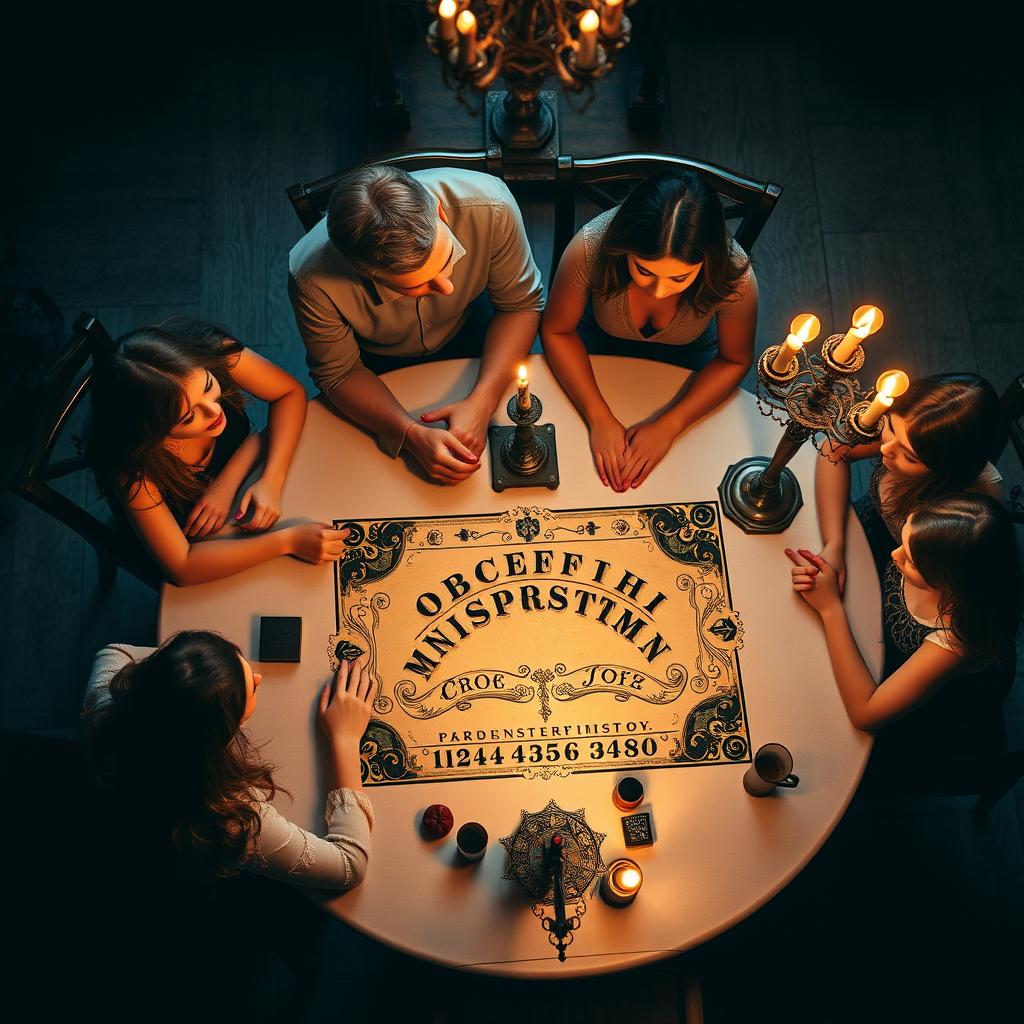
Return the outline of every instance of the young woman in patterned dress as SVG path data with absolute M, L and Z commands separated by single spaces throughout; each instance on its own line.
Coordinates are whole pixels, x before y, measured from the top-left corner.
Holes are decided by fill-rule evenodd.
M 1004 505 L 987 495 L 963 492 L 927 500 L 912 511 L 901 529 L 899 546 L 891 552 L 891 564 L 885 575 L 886 643 L 897 653 L 888 659 L 882 682 L 876 683 L 857 645 L 842 602 L 838 572 L 828 560 L 805 549 L 785 551 L 792 562 L 792 587 L 821 617 L 837 687 L 853 725 L 869 731 L 884 727 L 937 698 L 946 698 L 946 724 L 955 720 L 965 732 L 971 715 L 1005 696 L 980 693 L 984 674 L 986 686 L 1012 677 L 1015 638 L 1020 622 L 1024 589 L 1013 523 Z

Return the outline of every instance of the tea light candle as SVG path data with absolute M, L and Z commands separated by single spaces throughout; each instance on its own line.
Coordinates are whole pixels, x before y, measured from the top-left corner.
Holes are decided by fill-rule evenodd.
M 455 43 L 457 38 L 456 31 L 456 15 L 458 8 L 457 0 L 440 0 L 437 9 L 437 36 L 443 42 L 450 45 Z
M 852 325 L 842 340 L 832 352 L 832 357 L 835 362 L 845 366 L 852 360 L 857 349 L 868 336 L 878 331 L 884 322 L 883 314 L 879 308 L 869 305 L 864 305 L 855 310 L 852 319 Z
M 603 0 L 600 22 L 602 35 L 610 38 L 618 36 L 621 30 L 623 10 L 623 0 Z
M 517 404 L 519 409 L 523 411 L 529 410 L 531 406 L 531 400 L 529 390 L 526 367 L 525 365 L 521 365 L 518 370 L 518 380 L 517 385 L 518 391 Z
M 456 24 L 459 35 L 458 46 L 458 64 L 463 67 L 473 67 L 477 62 L 477 39 L 476 35 L 477 23 L 475 15 L 470 10 L 464 10 L 458 16 Z
M 592 70 L 596 68 L 598 62 L 597 49 L 597 34 L 600 20 L 597 11 L 590 9 L 580 15 L 578 22 L 579 28 L 579 37 L 577 46 L 576 59 L 577 68 L 581 70 Z
M 892 370 L 881 374 L 876 383 L 877 392 L 870 405 L 858 418 L 859 426 L 866 430 L 874 427 L 882 416 L 887 412 L 892 405 L 895 398 L 903 394 L 909 386 L 909 377 L 902 371 Z
M 630 904 L 635 898 L 643 882 L 642 872 L 636 862 L 627 858 L 618 858 L 609 865 L 600 885 L 600 894 L 609 905 L 621 907 Z
M 776 374 L 783 375 L 790 371 L 793 361 L 799 352 L 806 343 L 816 338 L 820 330 L 820 320 L 812 314 L 800 314 L 791 321 L 790 332 L 785 342 L 781 345 L 772 362 L 771 369 Z

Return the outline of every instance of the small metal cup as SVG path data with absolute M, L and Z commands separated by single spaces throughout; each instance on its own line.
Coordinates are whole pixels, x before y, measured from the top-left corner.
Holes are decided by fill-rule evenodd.
M 753 763 L 743 776 L 744 789 L 750 796 L 759 797 L 770 795 L 777 787 L 794 788 L 799 784 L 799 777 L 791 773 L 794 764 L 792 755 L 786 747 L 777 743 L 770 743 L 762 746 L 755 753 Z
M 474 862 L 481 860 L 486 852 L 488 841 L 488 835 L 484 826 L 477 822 L 468 822 L 460 827 L 456 837 L 456 844 L 460 856 L 467 861 Z
M 643 802 L 645 790 L 642 782 L 637 778 L 630 776 L 626 776 L 616 781 L 612 797 L 614 805 L 621 811 L 630 811 L 636 808 Z

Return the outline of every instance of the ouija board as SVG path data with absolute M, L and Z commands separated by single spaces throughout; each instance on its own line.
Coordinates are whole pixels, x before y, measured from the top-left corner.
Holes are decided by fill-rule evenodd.
M 567 511 L 519 506 L 503 513 L 453 518 L 335 520 L 335 526 L 349 528 L 346 553 L 335 565 L 336 632 L 329 641 L 334 659 L 367 653 L 375 687 L 374 712 L 361 744 L 362 768 L 366 785 L 503 777 L 552 778 L 583 772 L 699 766 L 750 760 L 749 741 L 739 663 L 744 628 L 732 604 L 717 501 Z

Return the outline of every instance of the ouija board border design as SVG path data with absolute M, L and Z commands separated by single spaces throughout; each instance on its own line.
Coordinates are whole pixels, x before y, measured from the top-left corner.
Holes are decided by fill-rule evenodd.
M 538 504 L 519 504 L 496 512 L 399 517 L 334 519 L 336 527 L 347 525 L 365 532 L 354 544 L 383 539 L 386 545 L 378 551 L 376 573 L 369 583 L 378 583 L 396 570 L 404 559 L 406 527 L 461 526 L 462 530 L 453 535 L 475 550 L 506 549 L 518 539 L 526 548 L 535 548 L 543 532 L 536 517 L 547 515 L 546 523 L 575 518 L 588 521 L 572 529 L 554 525 L 540 543 L 569 542 L 574 534 L 588 545 L 639 539 L 640 534 L 594 537 L 598 529 L 590 516 L 610 518 L 617 512 L 629 513 L 645 523 L 649 532 L 647 539 L 669 559 L 694 566 L 710 562 L 718 569 L 728 610 L 733 608 L 732 583 L 726 558 L 721 507 L 716 499 L 560 509 Z M 467 774 L 461 774 L 449 764 L 449 774 L 424 774 L 410 749 L 426 756 L 429 748 L 458 747 L 463 743 L 434 744 L 417 739 L 410 732 L 408 746 L 391 723 L 375 716 L 370 722 L 387 727 L 377 733 L 392 733 L 397 744 L 390 748 L 374 748 L 371 752 L 377 760 L 390 762 L 383 775 L 375 770 L 373 778 L 364 780 L 374 785 L 400 785 L 418 782 L 493 781 L 500 778 L 557 779 L 580 773 L 610 773 L 633 769 L 643 770 L 750 763 L 752 755 L 739 644 L 730 654 L 735 682 L 734 686 L 718 690 L 685 713 L 684 720 L 673 725 L 651 728 L 647 732 L 579 733 L 574 737 L 582 742 L 624 740 L 630 736 L 675 736 L 676 747 L 659 763 L 648 763 L 639 758 L 631 762 L 614 754 L 617 763 L 602 765 L 593 761 L 570 765 L 565 761 L 555 765 L 537 762 L 526 765 L 520 756 L 518 769 Z M 715 542 L 708 542 L 716 553 L 710 557 L 698 558 L 699 542 L 693 542 L 691 551 L 679 551 L 678 532 L 666 535 L 677 539 L 674 551 L 668 538 L 664 544 L 655 533 L 655 521 L 664 522 L 666 515 L 674 525 L 681 525 L 680 512 L 687 513 L 681 522 L 702 529 L 691 514 L 702 505 L 714 510 Z M 345 563 L 343 559 L 333 565 L 336 632 L 340 635 L 344 625 L 341 602 L 354 583 L 359 593 L 364 577 L 354 578 L 342 588 L 342 579 Z M 493 531 L 502 537 L 494 542 L 469 544 L 486 536 L 467 529 L 467 524 L 488 519 L 502 528 Z M 458 544 L 442 544 L 445 534 L 427 529 L 422 536 L 432 548 L 419 544 L 413 551 L 459 550 Z M 719 728 L 716 738 L 710 726 L 698 735 L 690 732 L 693 718 L 703 706 L 705 724 L 732 725 L 725 736 Z M 391 531 L 387 536 L 368 537 L 374 529 Z M 369 771 L 366 749 L 362 750 L 364 775 Z M 549 536 L 558 529 L 567 531 L 565 539 Z M 688 740 L 694 740 L 696 755 L 687 752 Z M 393 702 L 381 694 L 382 701 L 390 712 Z M 522 737 L 520 748 L 530 745 L 531 737 Z M 488 745 L 516 742 L 515 740 L 487 741 Z M 727 713 L 719 718 L 716 711 L 724 709 Z M 433 533 L 439 540 L 429 539 Z

